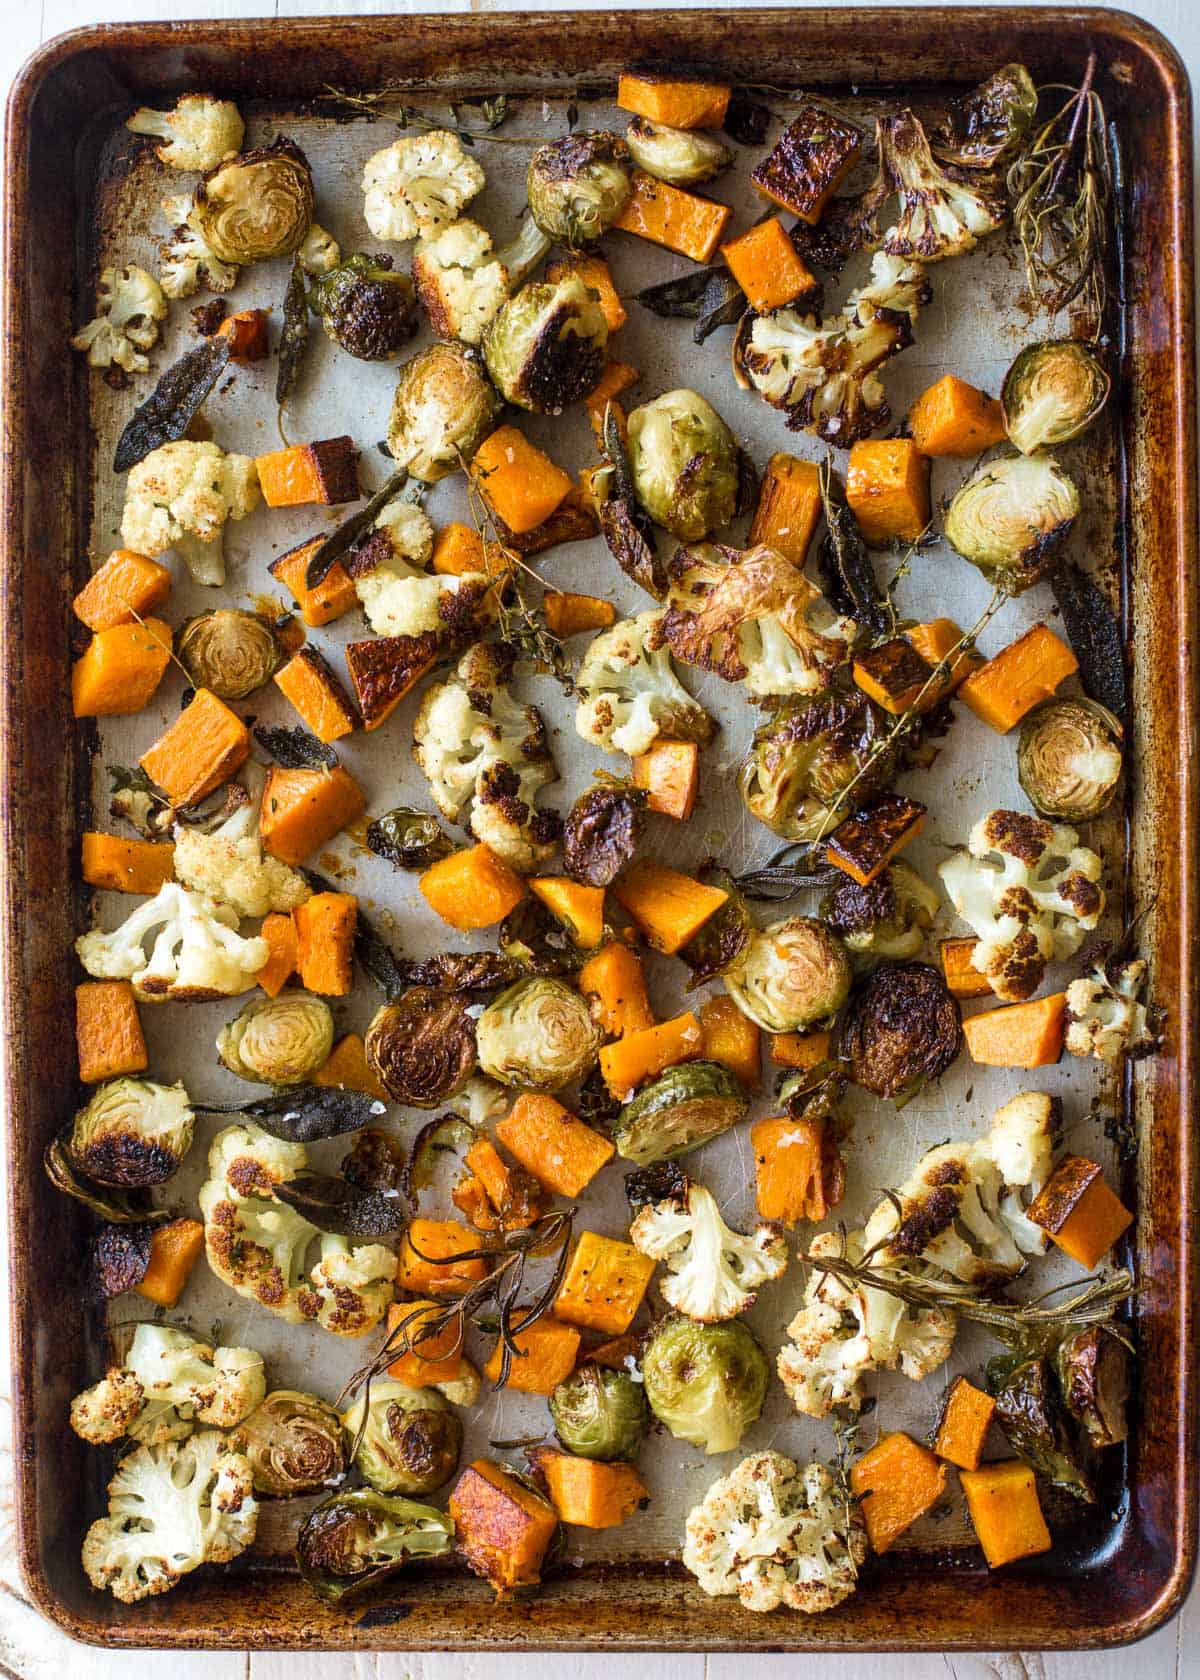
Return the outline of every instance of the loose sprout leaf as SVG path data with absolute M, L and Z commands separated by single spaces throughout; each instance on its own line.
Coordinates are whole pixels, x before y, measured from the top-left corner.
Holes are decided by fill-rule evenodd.
M 665 598 L 667 587 L 665 573 L 658 556 L 653 524 L 636 499 L 631 468 L 615 410 L 610 406 L 606 411 L 604 425 L 604 449 L 612 468 L 612 491 L 599 509 L 601 529 L 608 547 L 625 573 L 659 601 Z
M 117 444 L 113 462 L 113 472 L 125 473 L 155 450 L 184 437 L 191 423 L 229 362 L 233 342 L 229 336 L 217 336 L 188 351 L 162 375 L 150 396 L 136 409 L 123 430 Z
M 860 627 L 876 639 L 888 635 L 890 622 L 886 593 L 881 589 L 866 551 L 857 522 L 847 502 L 841 481 L 833 466 L 831 457 L 827 456 L 820 469 L 820 487 L 826 526 L 819 553 L 819 565 L 827 598 L 836 610 L 854 618 Z
M 519 964 L 502 952 L 482 950 L 468 953 L 454 952 L 439 953 L 429 958 L 404 964 L 405 984 L 446 992 L 486 992 L 509 986 L 522 977 L 525 972 Z
M 420 1192 L 429 1187 L 434 1179 L 438 1155 L 450 1151 L 466 1154 L 479 1135 L 467 1121 L 453 1114 L 445 1114 L 422 1126 L 414 1139 L 409 1159 L 402 1175 L 400 1187 L 413 1213 L 417 1211 Z
M 265 1097 L 225 1104 L 194 1102 L 193 1106 L 200 1112 L 218 1114 L 241 1114 L 253 1120 L 272 1135 L 290 1142 L 308 1143 L 357 1131 L 386 1112 L 385 1104 L 368 1094 L 338 1087 L 300 1086 L 276 1091 Z
M 335 769 L 340 761 L 333 748 L 321 742 L 302 726 L 286 727 L 272 727 L 260 725 L 253 728 L 254 737 L 279 765 L 287 769 Z
M 1128 691 L 1121 631 L 1114 614 L 1096 583 L 1073 563 L 1061 561 L 1052 568 L 1049 581 L 1072 648 L 1079 662 L 1081 680 L 1086 694 L 1125 723 L 1128 715 Z
M 309 308 L 304 270 L 298 256 L 293 263 L 283 303 L 283 323 L 278 349 L 276 401 L 280 410 L 285 406 L 295 389 L 310 337 Z
M 274 1196 L 299 1212 L 322 1231 L 354 1238 L 377 1238 L 397 1233 L 406 1223 L 406 1214 L 400 1192 L 363 1189 L 342 1178 L 328 1175 L 305 1174 L 274 1186 Z
M 320 585 L 334 565 L 370 528 L 386 504 L 404 488 L 408 477 L 407 469 L 400 468 L 390 476 L 361 509 L 352 514 L 330 534 L 309 559 L 306 570 L 305 587 L 311 590 Z

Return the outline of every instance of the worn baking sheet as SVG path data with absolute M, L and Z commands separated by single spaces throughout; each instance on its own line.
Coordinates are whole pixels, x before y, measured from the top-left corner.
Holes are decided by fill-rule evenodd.
M 70 1624 L 87 1634 L 112 1615 L 107 1637 L 172 1640 L 198 1632 L 213 1642 L 386 1642 L 408 1647 L 463 1639 L 679 1642 L 1027 1642 L 1028 1627 L 954 1616 L 929 1563 L 947 1561 L 965 1532 L 957 1500 L 938 1522 L 925 1524 L 839 1623 L 761 1622 L 723 1607 L 720 1626 L 693 1593 L 627 1565 L 673 1553 L 684 1511 L 732 1458 L 709 1460 L 661 1435 L 642 1454 L 654 1503 L 617 1537 L 571 1535 L 567 1571 L 535 1604 L 488 1615 L 482 1585 L 405 1581 L 358 1630 L 316 1611 L 283 1580 L 239 1565 L 240 1590 L 219 1574 L 130 1615 L 63 1588 Z M 995 241 L 990 249 L 931 271 L 936 296 L 919 321 L 915 343 L 886 373 L 894 414 L 901 415 L 914 394 L 947 369 L 994 390 L 1016 347 L 1050 327 L 1020 311 L 1013 258 Z M 992 1109 L 1018 1086 L 1014 1076 L 963 1066 L 901 1113 L 851 1097 L 856 1126 L 847 1148 L 850 1189 L 839 1215 L 853 1224 L 933 1141 L 984 1131 Z M 775 447 L 817 456 L 814 440 L 786 433 L 780 416 L 735 389 L 726 368 L 727 330 L 697 351 L 685 323 L 663 323 L 633 306 L 617 350 L 642 370 L 638 399 L 683 382 L 709 394 L 761 464 Z M 83 227 L 73 319 L 85 319 L 93 251 L 124 262 L 152 257 L 157 201 L 178 182 L 132 148 L 115 120 L 107 119 L 95 178 L 82 181 Z M 931 804 L 930 826 L 910 854 L 928 876 L 983 808 L 1020 800 L 1011 750 L 963 713 L 930 776 L 908 784 Z M 740 866 L 763 859 L 776 842 L 745 819 L 730 780 L 754 721 L 738 695 L 711 681 L 691 685 L 724 725 L 706 756 L 705 800 L 684 835 L 660 822 L 651 844 L 691 864 L 717 850 Z M 199 1271 L 184 1301 L 194 1326 L 262 1347 L 274 1381 L 337 1392 L 362 1348 L 282 1324 L 220 1290 Z M 336 124 L 287 107 L 248 107 L 253 140 L 288 131 L 307 148 L 316 174 L 321 218 L 348 247 L 373 244 L 360 220 L 359 172 L 363 159 L 397 132 L 386 124 Z M 372 445 L 384 433 L 394 374 L 337 357 L 319 337 L 288 427 L 293 438 L 350 432 L 363 450 L 364 482 L 379 483 L 388 466 Z M 231 1094 L 238 1084 L 216 1067 L 211 1045 L 232 1004 L 144 1010 L 155 1072 L 183 1077 L 197 1095 Z M 1116 411 L 1084 443 L 1062 453 L 1088 492 L 1072 552 L 1104 577 L 1118 556 Z M 396 875 L 344 838 L 334 846 L 347 884 L 411 952 L 453 942 L 425 917 L 411 878 Z M 319 527 L 322 514 L 260 513 L 229 532 L 230 584 L 220 599 L 257 604 L 272 588 L 267 562 Z M 424 782 L 409 757 L 412 704 L 376 736 L 340 744 L 374 811 L 425 799 Z M 224 446 L 256 453 L 275 443 L 272 367 L 242 370 L 209 406 L 215 433 Z M 898 597 L 906 613 L 949 612 L 969 624 L 987 600 L 987 587 L 942 547 L 918 555 Z M 1028 1603 L 1042 1615 L 1042 1643 L 1055 1638 L 1056 1619 L 1038 1582 L 1124 1545 L 1129 1509 L 1116 1489 L 1115 1463 L 1113 1500 L 1078 1527 L 1053 1559 L 1032 1569 Z M 97 471 L 87 549 L 94 561 L 114 546 L 121 497 L 104 465 L 131 401 L 90 385 Z M 878 1426 L 925 1431 L 946 1379 L 978 1364 L 980 1345 L 962 1331 L 952 1364 L 920 1388 L 885 1378 L 863 1440 Z M 555 550 L 535 563 L 553 585 L 603 590 L 628 612 L 646 604 L 595 542 Z M 563 779 L 548 801 L 564 807 L 602 761 L 574 736 L 570 706 L 545 677 L 525 685 L 549 720 Z M 502 240 L 516 219 L 525 154 L 512 146 L 481 148 L 490 183 L 472 210 Z M 745 1128 L 693 1158 L 735 1222 L 752 1210 Z M 1077 1063 L 1039 1073 L 1035 1086 L 1063 1094 L 1069 1146 L 1108 1156 L 1086 1113 L 1095 1092 L 1088 1067 Z M 543 1403 L 508 1395 L 485 1402 L 470 1424 L 466 1452 L 543 1427 Z M 773 1442 L 798 1457 L 831 1451 L 826 1426 L 791 1416 L 779 1388 L 744 1448 Z M 102 759 L 128 764 L 176 713 L 180 683 L 168 678 L 155 709 L 105 732 Z M 684 263 L 617 235 L 605 245 L 622 292 L 684 269 Z M 764 1296 L 750 1321 L 772 1354 L 803 1289 L 798 1267 Z M 56 1579 L 69 1579 L 71 1551 L 102 1490 L 99 1460 L 88 1454 L 90 1508 L 63 1512 L 50 1529 Z M 591 456 L 585 421 L 571 415 L 527 429 L 572 468 Z M 585 1199 L 580 1224 L 618 1233 L 626 1220 L 618 1173 L 611 1170 Z M 506 135 L 562 133 L 565 99 L 525 98 Z M 1008 606 L 982 639 L 987 653 L 1051 610 L 1047 594 Z M 285 276 L 280 266 L 251 271 L 235 293 L 237 306 L 280 304 Z M 1115 899 L 1124 873 L 1119 819 L 1094 827 Z M 927 1610 L 898 1620 L 892 1580 L 916 1571 Z M 259 1551 L 284 1551 L 291 1523 L 285 1506 L 265 1513 Z M 466 512 L 458 486 L 436 487 L 427 505 L 436 525 Z M 174 305 L 160 368 L 188 341 L 187 305 Z M 364 988 L 339 1011 L 339 1027 L 363 1028 L 375 1004 Z M 1133 830 L 1153 871 L 1164 873 L 1161 833 L 1145 823 Z M 175 623 L 211 600 L 180 580 L 170 603 Z M 1133 788 L 1138 814 L 1171 810 L 1172 788 Z M 204 1122 L 193 1166 L 175 1185 L 189 1199 L 197 1186 L 212 1122 Z M 654 974 L 655 1002 L 665 1013 L 678 1003 L 676 975 Z M 734 230 L 754 218 L 742 171 L 726 190 L 740 207 Z M 242 708 L 270 721 L 290 721 L 272 693 Z M 1154 673 L 1135 663 L 1141 719 L 1148 720 Z M 621 1612 L 595 1576 L 602 1563 L 621 1573 Z M 580 122 L 598 126 L 614 119 L 609 106 L 580 101 Z M 337 624 L 313 637 L 328 650 L 359 631 Z M 423 1116 L 393 1114 L 390 1124 L 408 1140 Z M 954 488 L 957 471 L 935 466 L 935 492 Z M 1156 1213 L 1158 1186 L 1142 1183 L 1143 1212 Z M 984 1585 L 975 1560 L 961 1553 L 975 1595 Z M 1145 413 L 1142 387 L 1126 391 L 1124 406 Z M 101 901 L 97 915 L 110 926 L 123 906 Z M 97 760 L 92 786 L 102 813 L 106 791 Z M 340 1158 L 337 1143 L 312 1152 L 324 1164 Z M 1048 1259 L 1037 1273 L 1047 1284 L 1062 1276 Z M 474 79 L 474 92 L 512 84 Z M 851 97 L 849 107 L 866 117 L 870 103 Z M 858 279 L 849 271 L 834 299 Z

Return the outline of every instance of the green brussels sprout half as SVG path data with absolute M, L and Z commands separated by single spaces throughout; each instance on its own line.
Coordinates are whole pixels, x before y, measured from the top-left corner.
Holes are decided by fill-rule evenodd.
M 367 361 L 384 361 L 394 359 L 416 330 L 417 297 L 413 283 L 407 274 L 395 272 L 390 255 L 355 253 L 314 284 L 309 293 L 309 304 L 320 316 L 327 336 L 353 357 Z
M 649 1412 L 643 1387 L 626 1371 L 612 1370 L 590 1362 L 582 1365 L 556 1386 L 548 1405 L 558 1438 L 567 1451 L 581 1457 L 602 1460 L 633 1460 L 649 1425 Z
M 1017 760 L 1020 785 L 1040 814 L 1074 823 L 1096 817 L 1112 800 L 1122 769 L 1121 726 L 1108 710 L 1086 699 L 1050 700 L 1027 715 L 1021 725 Z
M 543 145 L 533 154 L 527 170 L 526 187 L 530 211 L 538 227 L 548 237 L 574 250 L 595 243 L 623 211 L 632 193 L 630 150 L 619 136 L 609 131 L 580 131 Z
M 879 1097 L 888 1098 L 902 1106 L 951 1065 L 962 1047 L 962 1013 L 958 1001 L 949 991 L 939 969 L 917 962 L 883 962 L 854 994 L 839 1024 L 837 1052 L 853 1083 Z
M 724 171 L 733 162 L 733 153 L 724 143 L 710 133 L 698 130 L 686 130 L 660 124 L 635 115 L 627 127 L 625 139 L 634 163 L 642 170 L 658 179 L 680 186 L 693 186 L 709 181 Z
M 523 973 L 531 975 L 561 975 L 573 972 L 582 967 L 585 958 L 562 923 L 541 900 L 529 895 L 521 900 L 499 925 L 498 938 L 501 951 L 515 962 Z
M 506 301 L 486 329 L 483 340 L 483 355 L 494 384 L 507 401 L 532 412 L 555 414 L 592 393 L 605 366 L 608 330 L 603 311 L 580 277 L 571 273 L 556 281 L 532 281 Z
M 911 866 L 896 861 L 866 886 L 839 872 L 839 878 L 825 893 L 820 904 L 820 917 L 842 941 L 857 964 L 880 960 L 915 957 L 921 950 L 941 903 L 940 895 Z
M 421 350 L 401 367 L 388 425 L 387 444 L 392 457 L 414 478 L 425 483 L 435 483 L 466 466 L 496 421 L 502 403 L 475 356 L 459 345 L 440 342 Z
M 739 770 L 739 790 L 749 812 L 782 837 L 792 841 L 813 840 L 827 831 L 837 798 L 853 781 L 858 801 L 864 803 L 886 789 L 896 770 L 896 754 L 881 747 L 889 728 L 882 710 L 861 691 L 828 689 L 812 695 L 789 699 L 774 709 L 755 733 L 751 747 Z
M 1051 456 L 1001 458 L 978 468 L 954 494 L 944 516 L 944 535 L 954 549 L 1009 594 L 1020 594 L 1044 576 L 1071 530 L 1080 509 L 1079 490 Z
M 675 1066 L 645 1086 L 622 1109 L 613 1124 L 613 1138 L 620 1156 L 641 1166 L 685 1154 L 722 1133 L 745 1117 L 750 1105 L 738 1080 L 726 1067 L 710 1061 L 694 1061 Z
M 368 849 L 398 868 L 409 870 L 423 870 L 453 852 L 455 846 L 433 815 L 410 808 L 398 807 L 373 820 L 368 827 L 366 838 Z
M 1130 1353 L 1124 1343 L 1101 1326 L 1092 1325 L 1066 1337 L 1058 1346 L 1055 1357 L 1056 1373 L 1065 1406 L 1094 1449 L 1101 1449 L 1125 1441 L 1127 1434 L 1126 1406 L 1130 1384 Z
M 281 136 L 271 146 L 254 149 L 221 163 L 207 173 L 196 186 L 189 220 L 217 261 L 242 266 L 294 253 L 302 244 L 313 221 L 314 195 L 312 176 L 305 154 L 293 141 Z
M 1026 66 L 1016 62 L 1003 66 L 967 94 L 952 102 L 942 123 L 933 130 L 930 143 L 935 154 L 943 161 L 969 169 L 994 169 L 1013 160 L 1037 116 L 1038 93 Z
M 372 1489 L 335 1494 L 312 1511 L 300 1531 L 296 1551 L 298 1567 L 305 1582 L 321 1597 L 335 1604 L 362 1593 L 393 1574 L 413 1559 L 449 1555 L 454 1545 L 454 1522 L 435 1508 L 398 1496 L 386 1496 Z
M 228 1070 L 245 1080 L 276 1086 L 303 1085 L 328 1060 L 334 1041 L 334 1023 L 329 1005 L 321 998 L 302 991 L 285 991 L 275 998 L 258 999 L 246 1004 L 237 1016 L 222 1027 L 215 1042 L 219 1059 Z
M 603 1035 L 591 1018 L 587 1002 L 579 993 L 556 978 L 539 976 L 523 979 L 510 986 L 483 1011 L 475 1026 L 480 1069 L 502 1083 L 555 1093 L 586 1074 L 596 1060 Z
M 760 1417 L 769 1381 L 769 1367 L 763 1351 L 747 1327 L 737 1318 L 716 1324 L 703 1324 L 677 1314 L 660 1321 L 644 1350 L 642 1365 L 645 1393 L 650 1409 L 671 1434 L 712 1454 L 736 1450 L 747 1428 Z
M 676 389 L 634 409 L 628 417 L 629 458 L 637 499 L 651 519 L 684 542 L 698 542 L 733 519 L 739 500 L 740 452 L 732 431 L 705 398 L 689 389 Z
M 741 1010 L 768 1033 L 796 1032 L 834 1014 L 846 999 L 854 973 L 846 948 L 824 923 L 814 918 L 794 916 L 753 932 L 735 963 L 722 974 L 725 986 Z
M 1025 456 L 1079 437 L 1102 411 L 1111 390 L 1111 379 L 1093 353 L 1083 344 L 1073 339 L 1030 345 L 1020 351 L 1005 376 L 1000 394 L 1008 440 Z
M 194 1117 L 187 1091 L 180 1081 L 169 1087 L 148 1080 L 122 1077 L 98 1085 L 86 1106 L 77 1112 L 64 1143 L 69 1165 L 99 1185 L 133 1189 L 164 1183 L 178 1170 L 193 1141 Z
M 356 1469 L 371 1486 L 381 1493 L 426 1494 L 445 1484 L 457 1467 L 463 1436 L 462 1423 L 438 1391 L 431 1389 L 414 1389 L 391 1378 L 376 1377 L 355 1404 L 342 1415 L 342 1426 L 350 1443 L 357 1441 L 353 1459 Z
M 1047 1481 L 1085 1503 L 1095 1503 L 1095 1492 L 1089 1475 L 1081 1463 L 1065 1423 L 1048 1361 L 1040 1357 L 1029 1358 L 1019 1353 L 994 1357 L 986 1366 L 986 1386 L 996 1402 L 996 1418 L 1015 1452 L 1035 1468 Z
M 195 688 L 206 688 L 225 701 L 241 699 L 268 683 L 281 662 L 281 650 L 274 629 L 263 616 L 239 609 L 224 608 L 208 611 L 187 620 L 175 634 L 175 653 Z
M 320 1492 L 342 1478 L 347 1468 L 341 1421 L 335 1409 L 315 1395 L 293 1390 L 275 1390 L 237 1427 L 238 1448 L 250 1462 L 255 1491 L 261 1496 L 283 1498 Z
M 434 1108 L 452 1098 L 465 1087 L 476 1067 L 476 1030 L 464 997 L 417 986 L 380 1008 L 368 1026 L 364 1045 L 367 1062 L 395 1102 L 419 1108 Z

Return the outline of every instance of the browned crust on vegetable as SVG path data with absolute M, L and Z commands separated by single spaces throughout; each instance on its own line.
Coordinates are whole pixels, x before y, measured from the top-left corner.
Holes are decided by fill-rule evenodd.
M 892 857 L 907 834 L 918 829 L 927 814 L 926 805 L 897 793 L 890 793 L 882 796 L 871 805 L 856 812 L 837 827 L 828 844 L 828 859 L 844 868 L 863 884 L 869 884 Z
M 346 644 L 345 653 L 349 673 L 365 728 L 370 730 L 382 724 L 420 678 L 429 670 L 443 648 L 442 640 L 436 632 L 430 631 L 417 636 L 383 636 Z
M 889 698 L 898 703 L 911 704 L 916 695 L 932 675 L 932 669 L 928 664 L 903 637 L 895 637 L 855 656 L 855 664 L 863 669 Z
M 860 130 L 847 120 L 814 105 L 804 105 L 768 154 L 751 173 L 751 180 L 758 191 L 806 221 L 816 221 L 824 204 L 857 159 L 864 139 Z
M 1101 1168 L 1097 1163 L 1081 1157 L 1068 1156 L 1058 1164 L 1047 1183 L 1031 1203 L 1027 1211 L 1030 1220 L 1044 1230 L 1052 1234 L 1060 1231 L 1094 1181 L 1101 1176 Z
M 358 475 L 358 452 L 352 437 L 344 435 L 333 439 L 314 442 L 306 446 L 319 480 L 322 502 L 329 505 L 359 500 L 360 494 Z

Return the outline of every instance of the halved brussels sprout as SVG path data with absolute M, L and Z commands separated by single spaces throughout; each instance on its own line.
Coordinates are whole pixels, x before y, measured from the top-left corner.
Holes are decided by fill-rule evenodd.
M 163 1183 L 179 1169 L 193 1140 L 194 1116 L 187 1091 L 181 1081 L 169 1087 L 148 1080 L 122 1076 L 97 1086 L 86 1106 L 76 1113 L 65 1143 L 70 1165 L 98 1184 L 123 1188 L 139 1188 Z
M 250 1462 L 255 1490 L 260 1496 L 284 1498 L 319 1492 L 338 1482 L 347 1470 L 341 1422 L 335 1409 L 317 1396 L 300 1391 L 278 1390 L 271 1392 L 237 1429 L 238 1448 Z
M 1100 1449 L 1123 1442 L 1127 1435 L 1126 1406 L 1130 1384 L 1130 1354 L 1124 1343 L 1101 1327 L 1092 1325 L 1069 1336 L 1059 1344 L 1055 1360 L 1057 1377 L 1066 1409 L 1083 1430 L 1091 1446 Z
M 525 186 L 532 218 L 546 236 L 574 250 L 593 244 L 610 227 L 628 203 L 632 189 L 629 149 L 619 135 L 608 131 L 583 131 L 570 134 L 540 147 L 530 159 Z
M 531 282 L 504 303 L 483 334 L 483 353 L 491 379 L 506 400 L 533 412 L 555 414 L 594 391 L 605 365 L 608 330 L 603 311 L 578 274 L 571 273 L 556 281 Z
M 501 950 L 527 975 L 561 975 L 573 972 L 582 967 L 584 958 L 561 921 L 539 900 L 530 895 L 522 899 L 500 924 L 498 937 Z
M 280 665 L 281 651 L 274 629 L 263 616 L 239 609 L 225 608 L 208 611 L 187 620 L 175 634 L 175 653 L 196 688 L 207 688 L 223 700 L 240 700 L 267 683 Z
M 887 788 L 896 769 L 896 753 L 881 749 L 889 727 L 882 710 L 861 691 L 828 689 L 812 695 L 794 698 L 777 706 L 757 730 L 750 749 L 739 770 L 739 788 L 747 810 L 783 838 L 794 841 L 812 840 L 826 831 L 837 797 L 853 782 L 861 803 Z
M 548 1402 L 557 1437 L 568 1452 L 577 1456 L 605 1461 L 634 1459 L 649 1425 L 649 1414 L 643 1386 L 626 1371 L 610 1369 L 588 1361 L 557 1385 Z
M 434 1108 L 464 1089 L 476 1067 L 476 1028 L 462 996 L 451 996 L 426 987 L 413 987 L 394 1002 L 382 1006 L 372 1020 L 365 1035 L 365 1052 L 369 1065 L 396 1103 L 422 1108 Z
M 351 1595 L 361 1593 L 392 1575 L 412 1559 L 449 1555 L 454 1545 L 454 1521 L 436 1509 L 399 1496 L 385 1496 L 372 1489 L 362 1489 L 336 1494 L 318 1506 L 307 1518 L 297 1540 L 296 1558 L 302 1578 L 319 1596 L 333 1603 L 346 1601 Z
M 391 256 L 356 252 L 315 283 L 309 293 L 309 305 L 320 315 L 326 335 L 354 358 L 370 361 L 387 361 L 397 356 L 416 330 L 417 296 L 409 275 L 394 270 Z
M 747 1428 L 760 1417 L 769 1381 L 769 1367 L 763 1351 L 747 1327 L 737 1319 L 715 1324 L 702 1323 L 674 1314 L 659 1323 L 644 1350 L 642 1364 L 645 1394 L 652 1412 L 674 1436 L 701 1448 L 709 1454 L 733 1451 L 739 1444 Z
M 777 1034 L 796 1031 L 831 1016 L 846 1000 L 854 973 L 845 946 L 825 924 L 813 917 L 793 916 L 753 933 L 736 962 L 723 973 L 724 984 L 739 1008 L 765 1031 Z
M 463 1436 L 462 1423 L 439 1392 L 431 1388 L 415 1389 L 389 1378 L 375 1377 L 359 1400 L 342 1415 L 342 1426 L 351 1444 L 363 1430 L 352 1462 L 365 1480 L 381 1493 L 428 1494 L 448 1481 L 457 1467 Z
M 733 152 L 713 134 L 699 130 L 687 130 L 663 125 L 635 115 L 626 129 L 625 140 L 634 162 L 639 168 L 658 179 L 680 186 L 698 185 L 716 177 L 733 162 Z
M 1051 456 L 1001 458 L 977 469 L 956 492 L 945 513 L 944 533 L 954 550 L 1011 594 L 1019 594 L 1043 577 L 1069 533 L 1080 510 L 1079 490 Z
M 530 977 L 506 989 L 479 1017 L 476 1028 L 479 1064 L 483 1072 L 504 1083 L 553 1093 L 585 1075 L 595 1061 L 604 1036 L 591 1018 L 587 1002 L 578 992 L 553 977 Z
M 899 860 L 888 867 L 871 884 L 863 886 L 848 875 L 838 872 L 839 878 L 825 893 L 820 906 L 821 919 L 839 936 L 854 958 L 899 959 L 918 955 L 941 904 L 940 895 L 910 866 Z
M 970 169 L 994 169 L 1014 158 L 1036 117 L 1038 98 L 1033 81 L 1025 65 L 1015 62 L 1003 66 L 963 97 L 952 102 L 942 123 L 931 134 L 932 150 L 944 161 Z
M 599 781 L 586 789 L 573 804 L 564 823 L 562 842 L 564 867 L 568 875 L 577 882 L 595 887 L 608 887 L 623 867 L 631 861 L 645 827 L 647 793 L 627 783 Z
M 294 253 L 301 246 L 314 219 L 314 193 L 312 176 L 305 154 L 293 141 L 281 136 L 270 146 L 253 149 L 214 167 L 196 186 L 189 220 L 217 261 L 242 266 Z
M 621 1110 L 613 1124 L 613 1140 L 621 1157 L 641 1166 L 685 1154 L 732 1127 L 747 1115 L 749 1103 L 741 1084 L 728 1068 L 711 1061 L 693 1061 L 673 1067 L 645 1086 Z
M 1017 758 L 1019 782 L 1035 808 L 1041 815 L 1077 822 L 1095 817 L 1110 803 L 1120 777 L 1123 763 L 1120 724 L 1106 708 L 1086 699 L 1050 700 L 1027 715 L 1021 726 Z
M 733 433 L 711 404 L 694 390 L 674 389 L 634 409 L 628 417 L 628 452 L 637 500 L 656 523 L 684 542 L 697 542 L 731 521 L 739 503 L 740 452 Z
M 986 1367 L 987 1388 L 996 1401 L 996 1418 L 1015 1452 L 1035 1468 L 1053 1486 L 1061 1488 L 1083 1502 L 1094 1503 L 1095 1495 L 1090 1476 L 1079 1458 L 1067 1428 L 1047 1359 L 1037 1357 L 1029 1358 L 1019 1353 L 994 1357 Z
M 328 1059 L 333 1046 L 334 1024 L 330 1006 L 321 998 L 302 991 L 285 991 L 276 997 L 249 1001 L 235 1018 L 222 1027 L 216 1041 L 218 1057 L 227 1069 L 245 1080 L 276 1086 L 293 1086 L 305 1083 Z
M 927 964 L 889 962 L 876 969 L 852 999 L 840 1024 L 837 1051 L 855 1084 L 875 1095 L 903 1105 L 950 1066 L 962 1047 L 962 1015 L 958 1001 L 949 991 L 940 971 Z
M 453 852 L 454 845 L 433 815 L 410 808 L 398 807 L 371 822 L 366 833 L 367 848 L 398 868 L 409 870 L 423 870 Z
M 1103 409 L 1111 388 L 1110 377 L 1090 350 L 1076 340 L 1062 340 L 1027 346 L 1018 354 L 1004 378 L 1000 397 L 1009 441 L 1025 456 L 1039 451 L 1072 440 L 1086 430 Z
M 476 358 L 460 345 L 438 341 L 419 352 L 401 367 L 388 423 L 387 446 L 393 457 L 412 477 L 425 483 L 435 483 L 466 466 L 494 425 L 502 403 Z

